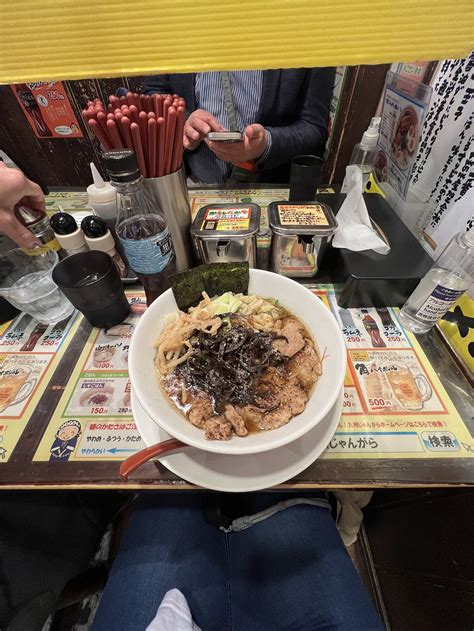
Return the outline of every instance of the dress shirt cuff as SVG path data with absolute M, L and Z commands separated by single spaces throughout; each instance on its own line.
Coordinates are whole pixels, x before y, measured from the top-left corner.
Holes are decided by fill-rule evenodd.
M 267 145 L 265 150 L 263 153 L 256 161 L 257 166 L 259 166 L 263 165 L 265 161 L 268 157 L 270 153 L 272 145 L 272 136 L 269 130 L 265 129 L 266 134 L 267 138 Z

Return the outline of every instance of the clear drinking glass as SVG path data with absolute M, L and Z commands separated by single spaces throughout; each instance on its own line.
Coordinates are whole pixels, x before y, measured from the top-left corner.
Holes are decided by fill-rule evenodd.
M 52 272 L 58 261 L 58 254 L 51 250 L 41 251 L 27 254 L 22 249 L 14 249 L 0 256 L 0 294 L 13 305 L 42 323 L 52 324 L 63 320 L 72 314 L 74 307 L 58 288 L 52 279 Z

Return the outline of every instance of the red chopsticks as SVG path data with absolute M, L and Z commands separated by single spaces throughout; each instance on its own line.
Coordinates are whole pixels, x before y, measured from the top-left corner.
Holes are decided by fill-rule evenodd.
M 125 97 L 109 96 L 107 108 L 100 99 L 89 100 L 82 114 L 86 123 L 105 149 L 115 149 L 126 148 L 135 150 L 141 174 L 145 177 L 157 177 L 173 173 L 181 168 L 183 161 L 183 141 L 185 106 L 185 101 L 177 95 L 163 94 L 145 95 L 129 92 Z

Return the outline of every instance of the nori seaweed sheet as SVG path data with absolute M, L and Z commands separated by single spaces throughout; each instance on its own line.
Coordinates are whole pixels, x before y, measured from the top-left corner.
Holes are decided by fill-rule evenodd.
M 185 311 L 190 307 L 198 303 L 202 297 L 202 293 L 205 289 L 204 280 L 197 267 L 183 272 L 180 272 L 170 277 L 170 282 L 177 305 L 179 309 Z
M 218 263 L 204 264 L 177 274 L 170 277 L 170 282 L 177 305 L 180 310 L 186 311 L 189 307 L 197 305 L 202 298 L 202 292 L 205 291 L 211 298 L 222 294 L 226 292 L 241 293 L 247 294 L 249 282 L 249 262 L 237 262 L 235 263 Z

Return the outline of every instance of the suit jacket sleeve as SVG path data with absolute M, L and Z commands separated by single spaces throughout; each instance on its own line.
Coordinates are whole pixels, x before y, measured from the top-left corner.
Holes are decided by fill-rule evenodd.
M 272 137 L 271 149 L 262 166 L 265 169 L 271 169 L 290 162 L 293 156 L 313 154 L 322 156 L 327 138 L 329 112 L 329 108 L 334 82 L 335 68 L 314 68 L 309 70 L 299 119 L 289 125 L 280 127 L 266 126 Z
M 163 75 L 150 76 L 146 76 L 142 82 L 140 91 L 144 94 L 151 95 L 155 93 L 162 94 L 172 94 L 174 91 L 171 89 L 170 78 L 168 74 L 161 74 Z

